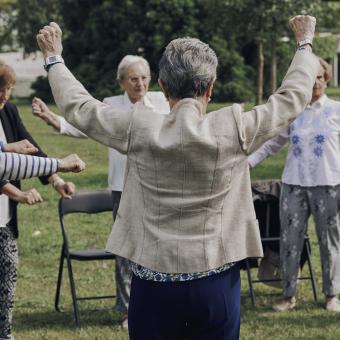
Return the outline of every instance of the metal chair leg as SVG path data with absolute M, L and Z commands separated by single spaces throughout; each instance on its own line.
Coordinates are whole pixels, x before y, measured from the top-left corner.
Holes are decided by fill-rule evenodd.
M 55 307 L 56 311 L 61 312 L 60 307 L 59 309 L 60 294 L 62 279 L 63 270 L 64 260 L 64 245 L 61 250 L 61 251 L 58 276 L 57 285 L 55 297 Z
M 75 285 L 73 274 L 72 266 L 71 261 L 69 258 L 66 258 L 67 260 L 68 269 L 70 284 L 72 300 L 74 313 L 75 320 L 76 326 L 79 326 L 80 324 L 80 320 L 78 307 L 77 300 Z
M 249 292 L 251 299 L 253 307 L 255 307 L 256 303 L 255 295 L 254 292 L 252 279 L 251 275 L 251 271 L 248 259 L 245 259 L 246 268 L 247 272 L 248 283 L 249 287 Z
M 311 263 L 310 255 L 311 253 L 311 249 L 310 242 L 308 236 L 307 237 L 305 241 L 306 242 L 307 256 L 307 261 L 310 275 L 312 287 L 313 292 L 314 300 L 317 301 L 317 297 L 316 284 L 314 275 Z

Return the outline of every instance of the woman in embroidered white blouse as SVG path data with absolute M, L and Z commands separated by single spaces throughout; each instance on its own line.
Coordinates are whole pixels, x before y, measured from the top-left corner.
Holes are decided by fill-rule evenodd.
M 283 298 L 274 304 L 273 308 L 277 311 L 284 311 L 295 308 L 296 303 L 295 294 L 301 253 L 307 228 L 308 218 L 312 214 L 315 224 L 319 243 L 323 278 L 323 290 L 326 300 L 325 306 L 327 310 L 340 312 L 340 302 L 337 297 L 340 292 L 340 242 L 339 237 L 340 227 L 339 223 L 340 189 L 340 137 L 340 102 L 329 99 L 324 92 L 331 77 L 330 66 L 320 57 L 320 69 L 314 86 L 312 99 L 310 104 L 290 126 L 288 130 L 270 140 L 248 158 L 249 165 L 253 167 L 270 155 L 274 154 L 278 151 L 290 140 L 288 155 L 282 177 L 282 189 L 280 203 L 281 236 L 280 245 L 280 254 L 282 274 Z

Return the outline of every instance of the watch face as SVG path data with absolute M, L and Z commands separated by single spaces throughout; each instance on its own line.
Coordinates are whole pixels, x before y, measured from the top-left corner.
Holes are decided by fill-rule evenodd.
M 48 58 L 48 62 L 50 63 L 54 63 L 56 60 L 57 62 L 57 60 L 56 56 L 52 56 Z

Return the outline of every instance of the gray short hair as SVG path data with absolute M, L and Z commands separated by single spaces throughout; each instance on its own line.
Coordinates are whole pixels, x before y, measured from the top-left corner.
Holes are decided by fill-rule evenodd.
M 144 58 L 140 56 L 134 55 L 126 55 L 120 62 L 118 66 L 117 73 L 117 80 L 122 80 L 126 71 L 127 68 L 133 64 L 138 63 L 142 63 L 146 68 L 150 76 L 150 67 L 148 61 Z
M 171 98 L 177 99 L 186 98 L 193 98 L 202 96 L 216 77 L 216 70 L 218 62 L 215 52 L 209 46 L 198 39 L 192 38 L 179 38 L 170 42 L 166 48 L 159 63 L 159 78 L 162 82 L 165 89 Z

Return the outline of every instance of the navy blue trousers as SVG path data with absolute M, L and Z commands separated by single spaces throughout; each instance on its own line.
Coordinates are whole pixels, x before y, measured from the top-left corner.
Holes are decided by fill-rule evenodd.
M 143 280 L 133 274 L 128 318 L 129 322 L 129 335 L 131 340 L 216 340 L 234 340 L 239 338 L 240 322 L 240 274 L 238 264 L 224 272 L 200 279 L 183 282 L 159 282 Z

